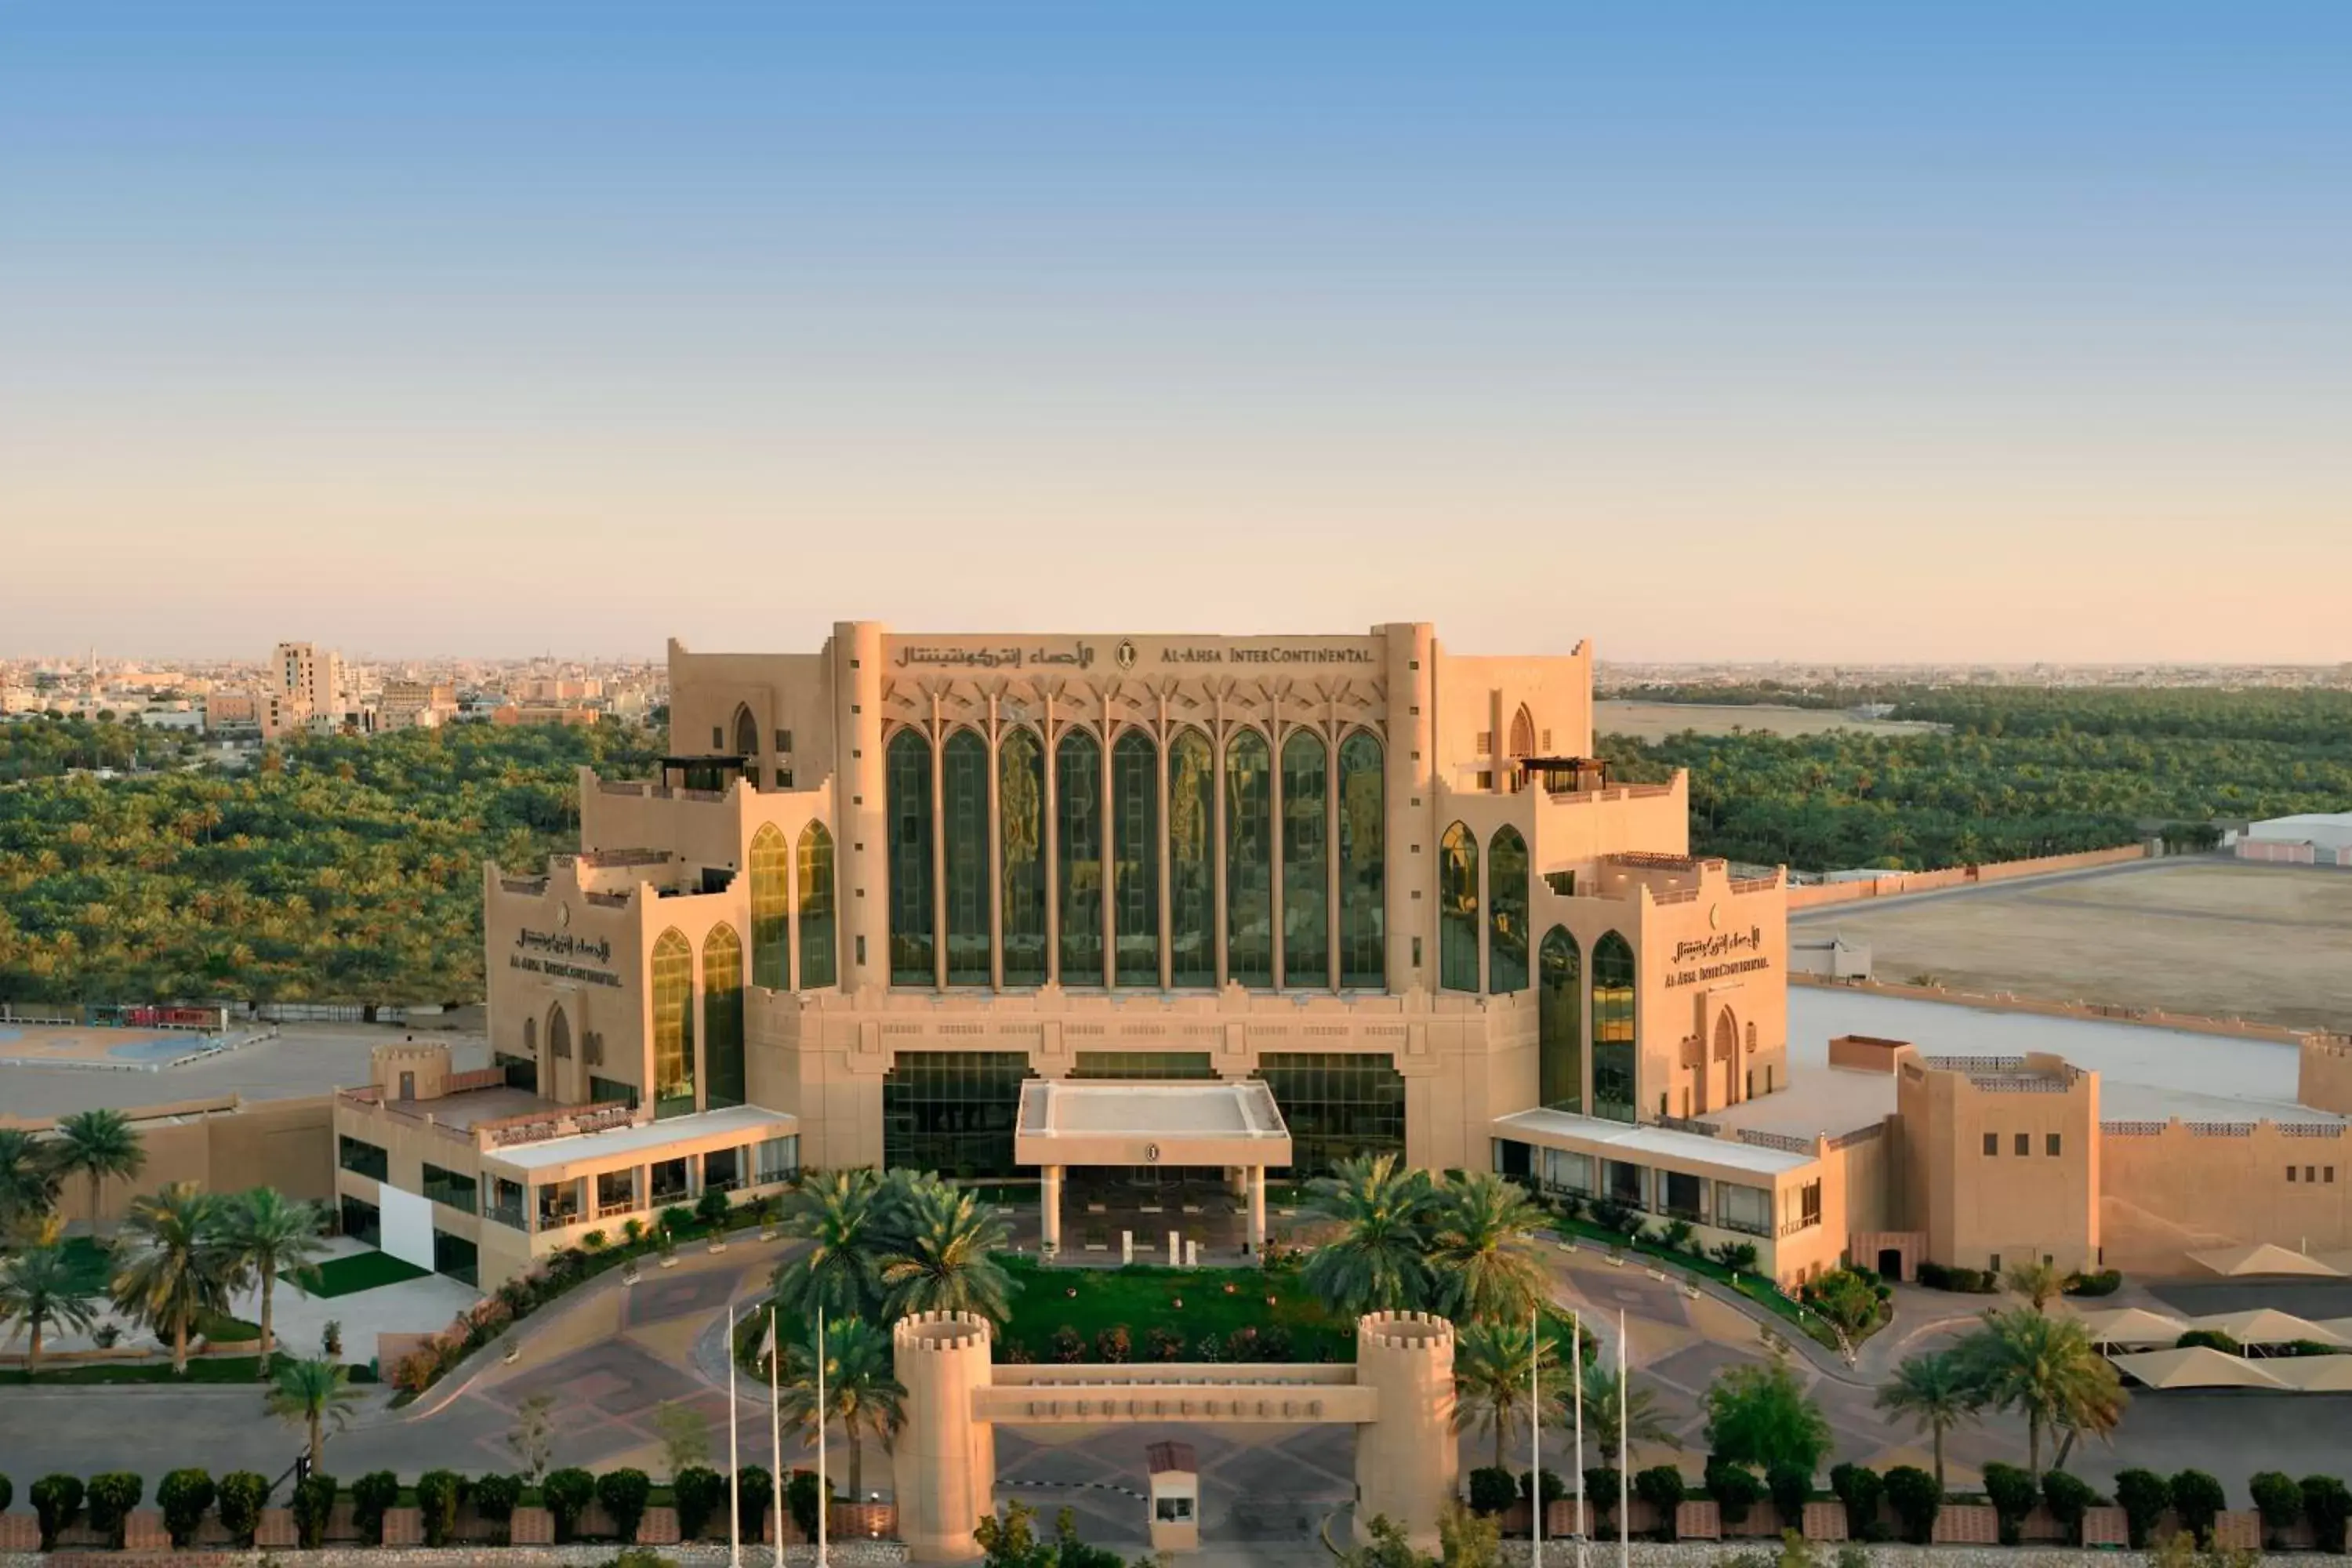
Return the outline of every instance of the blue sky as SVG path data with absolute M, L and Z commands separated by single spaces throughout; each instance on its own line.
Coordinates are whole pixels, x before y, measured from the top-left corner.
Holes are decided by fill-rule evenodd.
M 276 5 L 0 0 L 0 574 L 46 585 L 0 616 L 0 651 L 258 652 L 286 636 L 385 654 L 811 647 L 833 620 L 871 615 L 913 628 L 1327 629 L 1426 617 L 1456 647 L 1536 652 L 1592 636 L 1605 658 L 2352 658 L 2345 616 L 2281 611 L 2352 567 L 2352 6 L 1580 6 Z

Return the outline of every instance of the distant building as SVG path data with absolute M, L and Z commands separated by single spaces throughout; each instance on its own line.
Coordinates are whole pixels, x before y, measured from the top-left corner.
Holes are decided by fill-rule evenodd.
M 409 679 L 387 679 L 376 705 L 376 729 L 386 731 L 418 727 L 436 727 L 457 716 L 457 704 L 453 687 L 448 684 Z
M 2303 814 L 2254 822 L 2238 838 L 2235 854 L 2242 859 L 2278 863 L 2314 865 L 2352 868 L 2352 812 L 2327 814 Z
M 252 689 L 224 689 L 212 690 L 204 700 L 205 728 L 213 733 L 229 730 L 259 729 L 264 698 Z
M 299 704 L 306 715 L 340 714 L 346 709 L 344 667 L 340 654 L 332 650 L 320 651 L 310 643 L 278 643 L 272 654 L 272 676 L 278 694 Z

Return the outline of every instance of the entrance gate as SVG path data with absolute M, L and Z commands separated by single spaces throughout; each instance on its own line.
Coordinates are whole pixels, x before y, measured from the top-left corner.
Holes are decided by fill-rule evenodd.
M 907 1394 L 893 1462 L 899 1531 L 915 1563 L 961 1562 L 979 1555 L 974 1527 L 994 1510 L 995 1425 L 1168 1423 L 1349 1424 L 1357 1427 L 1355 1515 L 1360 1540 L 1370 1519 L 1385 1515 L 1425 1550 L 1436 1547 L 1438 1515 L 1457 1489 L 1458 1461 L 1454 1436 L 1454 1328 L 1447 1320 L 1425 1313 L 1377 1313 L 1359 1319 L 1355 1365 L 1176 1363 L 1149 1364 L 997 1365 L 991 1361 L 991 1325 L 974 1313 L 927 1313 L 900 1320 L 893 1330 L 895 1373 Z

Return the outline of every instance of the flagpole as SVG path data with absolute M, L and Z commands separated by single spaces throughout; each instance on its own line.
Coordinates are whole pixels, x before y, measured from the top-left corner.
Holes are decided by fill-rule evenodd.
M 1575 1360 L 1574 1393 L 1575 1473 L 1577 1505 L 1573 1533 L 1576 1543 L 1577 1568 L 1584 1568 L 1588 1529 L 1586 1511 L 1587 1503 L 1583 1460 L 1584 1455 L 1581 1389 L 1582 1385 L 1580 1312 L 1571 1312 L 1572 1340 Z
M 725 1343 L 729 1385 L 730 1442 L 730 1568 L 740 1568 L 741 1559 L 737 1403 L 736 1373 L 733 1361 L 734 1319 L 731 1300 L 728 1306 L 727 1336 Z
M 820 1305 L 816 1318 L 817 1400 L 818 1421 L 817 1531 L 814 1568 L 828 1568 L 827 1550 L 830 1491 L 826 1460 L 826 1419 L 824 1323 L 824 1311 Z
M 1625 1312 L 1621 1307 L 1619 1341 L 1617 1348 L 1619 1395 L 1619 1454 L 1620 1496 L 1618 1509 L 1620 1526 L 1620 1568 L 1630 1568 L 1630 1533 L 1629 1512 L 1630 1492 L 1629 1453 L 1629 1386 L 1626 1370 Z
M 778 1396 L 777 1371 L 781 1357 L 781 1345 L 777 1338 L 775 1310 L 772 1305 L 768 1337 L 772 1400 L 772 1448 L 775 1468 L 773 1496 L 774 1517 L 772 1562 L 781 1568 L 785 1560 L 785 1515 L 787 1485 L 789 1475 L 783 1461 L 781 1446 L 780 1400 Z
M 1531 1468 L 1529 1481 L 1531 1495 L 1531 1568 L 1541 1568 L 1544 1514 L 1547 1503 L 1543 1489 L 1540 1458 L 1540 1310 L 1531 1309 L 1530 1396 L 1531 1400 Z

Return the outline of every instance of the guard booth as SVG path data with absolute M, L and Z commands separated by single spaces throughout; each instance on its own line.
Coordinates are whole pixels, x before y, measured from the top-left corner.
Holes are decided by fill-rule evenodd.
M 1150 1539 L 1153 1552 L 1192 1552 L 1199 1548 L 1199 1480 L 1194 1447 L 1187 1443 L 1170 1441 L 1148 1445 Z

